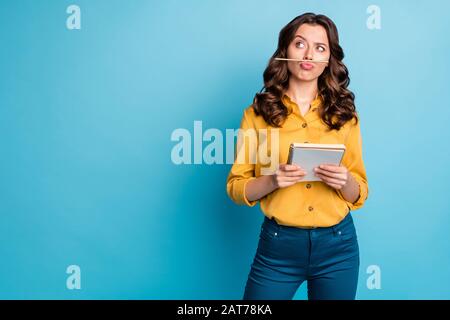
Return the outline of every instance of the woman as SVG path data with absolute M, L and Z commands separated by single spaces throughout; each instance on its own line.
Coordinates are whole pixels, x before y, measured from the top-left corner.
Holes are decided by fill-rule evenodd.
M 359 267 L 359 248 L 355 229 L 350 211 L 361 208 L 368 197 L 368 184 L 362 156 L 362 142 L 359 122 L 354 103 L 354 95 L 348 88 L 349 81 L 348 70 L 342 61 L 344 57 L 335 24 L 326 16 L 306 13 L 295 18 L 282 29 L 279 35 L 278 47 L 264 72 L 264 87 L 255 97 L 252 105 L 245 109 L 241 123 L 241 130 L 278 129 L 279 164 L 276 171 L 269 174 L 260 174 L 264 166 L 259 160 L 255 163 L 235 161 L 227 178 L 227 193 L 234 202 L 251 206 L 259 202 L 264 215 L 257 251 L 252 264 L 245 290 L 244 299 L 292 299 L 301 283 L 308 281 L 308 299 L 355 299 Z M 324 164 L 323 168 L 315 168 L 315 174 L 321 181 L 302 181 L 305 171 L 299 166 L 286 164 L 289 146 L 291 142 L 314 143 L 345 143 L 346 149 L 340 166 Z M 275 58 L 300 59 L 308 62 L 281 60 Z M 244 144 L 246 158 L 251 158 L 247 149 Z

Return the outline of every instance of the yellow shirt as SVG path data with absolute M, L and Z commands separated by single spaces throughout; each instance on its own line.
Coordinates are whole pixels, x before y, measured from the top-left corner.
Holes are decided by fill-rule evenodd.
M 287 163 L 290 144 L 294 142 L 305 143 L 336 143 L 345 144 L 346 148 L 341 164 L 345 166 L 359 184 L 359 198 L 353 203 L 345 200 L 340 191 L 333 188 L 321 181 L 299 182 L 291 186 L 277 189 L 259 200 L 249 201 L 245 196 L 245 186 L 252 179 L 261 176 L 261 167 L 268 167 L 258 159 L 253 161 L 248 160 L 251 147 L 245 149 L 246 156 L 245 161 L 234 161 L 228 176 L 226 187 L 228 196 L 237 204 L 254 207 L 259 201 L 262 212 L 269 218 L 274 217 L 279 224 L 290 226 L 305 227 L 327 227 L 339 223 L 350 211 L 361 208 L 368 197 L 368 184 L 362 154 L 362 141 L 359 123 L 355 125 L 355 119 L 350 120 L 339 130 L 326 131 L 327 127 L 318 114 L 321 103 L 320 96 L 314 100 L 306 114 L 302 116 L 298 105 L 285 94 L 282 98 L 283 104 L 292 112 L 286 119 L 282 127 L 278 128 L 279 144 L 279 164 Z M 253 129 L 257 131 L 265 128 L 269 134 L 271 127 L 265 121 L 261 115 L 257 117 L 251 105 L 245 109 L 241 122 L 240 129 Z M 266 143 L 266 147 L 270 156 L 270 143 Z

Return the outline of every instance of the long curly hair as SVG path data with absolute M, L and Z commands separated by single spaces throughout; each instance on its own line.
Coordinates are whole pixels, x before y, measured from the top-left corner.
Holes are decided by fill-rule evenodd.
M 329 130 L 338 130 L 348 121 L 355 118 L 357 123 L 358 119 L 354 103 L 354 94 L 347 88 L 350 82 L 349 73 L 347 68 L 342 61 L 344 57 L 344 53 L 339 43 L 339 38 L 337 29 L 333 21 L 324 15 L 311 13 L 305 13 L 295 18 L 284 27 L 279 33 L 278 48 L 270 59 L 263 75 L 264 85 L 260 92 L 255 95 L 253 102 L 253 107 L 257 115 L 261 115 L 268 124 L 275 127 L 281 127 L 285 120 L 289 114 L 287 107 L 281 101 L 283 94 L 288 88 L 290 72 L 289 72 L 286 61 L 275 60 L 274 58 L 287 58 L 287 51 L 288 47 L 293 40 L 297 30 L 304 23 L 323 26 L 327 33 L 331 53 L 328 65 L 318 79 L 318 93 L 322 100 L 322 105 L 319 109 L 319 113 L 322 120 L 327 125 Z

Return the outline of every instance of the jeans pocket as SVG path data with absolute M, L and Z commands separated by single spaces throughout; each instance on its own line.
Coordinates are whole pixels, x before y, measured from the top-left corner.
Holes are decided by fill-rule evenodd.
M 260 259 L 264 259 L 269 264 L 269 260 L 273 263 L 284 255 L 283 247 L 283 243 L 280 239 L 279 227 L 277 225 L 269 224 L 264 224 L 261 228 L 260 236 L 259 238 L 257 252 Z
M 340 236 L 341 240 L 344 241 L 351 241 L 355 239 L 357 235 L 352 232 L 349 233 L 342 233 Z
M 279 228 L 276 226 L 265 224 L 261 227 L 260 237 L 263 239 L 268 240 L 273 240 L 278 238 L 279 234 Z
M 336 237 L 340 239 L 342 241 L 353 241 L 358 238 L 357 237 L 356 230 L 353 224 L 354 223 L 352 223 L 345 226 L 337 228 L 335 233 Z

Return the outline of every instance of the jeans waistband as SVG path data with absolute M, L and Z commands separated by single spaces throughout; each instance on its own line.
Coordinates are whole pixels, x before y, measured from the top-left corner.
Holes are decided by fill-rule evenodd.
M 337 224 L 332 226 L 326 227 L 308 227 L 302 228 L 304 227 L 288 226 L 279 224 L 274 218 L 275 217 L 269 218 L 266 215 L 264 219 L 265 220 L 264 222 L 272 225 L 278 228 L 279 229 L 287 230 L 291 230 L 294 232 L 304 231 L 306 232 L 314 230 L 316 232 L 324 232 L 331 231 L 335 232 L 345 226 L 353 223 L 353 219 L 351 215 L 351 214 L 350 210 L 345 217 Z

